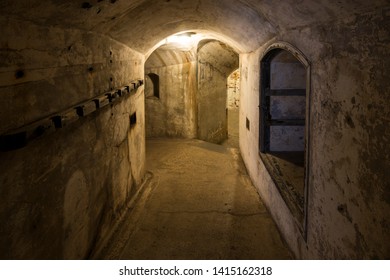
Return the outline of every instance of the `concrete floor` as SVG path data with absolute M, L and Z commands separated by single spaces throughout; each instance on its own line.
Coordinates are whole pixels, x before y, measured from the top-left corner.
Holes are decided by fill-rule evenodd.
M 147 141 L 147 167 L 150 177 L 136 205 L 124 219 L 120 228 L 98 258 L 109 259 L 288 259 L 292 257 L 285 245 L 271 217 L 250 181 L 237 148 L 227 145 L 216 145 L 197 140 L 155 139 Z

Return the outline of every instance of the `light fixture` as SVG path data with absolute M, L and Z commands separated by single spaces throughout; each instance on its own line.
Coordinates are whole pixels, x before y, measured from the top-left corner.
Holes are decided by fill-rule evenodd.
M 166 39 L 166 44 L 169 45 L 174 45 L 180 47 L 189 47 L 193 45 L 194 41 L 194 35 L 196 35 L 196 33 L 192 32 L 185 32 L 187 33 L 183 33 L 171 36 Z

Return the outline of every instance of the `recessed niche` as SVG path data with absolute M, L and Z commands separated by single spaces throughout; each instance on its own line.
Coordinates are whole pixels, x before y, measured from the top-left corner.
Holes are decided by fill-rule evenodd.
M 148 83 L 147 86 L 146 93 L 147 91 L 146 98 L 152 96 L 156 98 L 160 98 L 160 82 L 159 75 L 158 75 L 154 73 L 148 73 L 145 78 L 151 81 L 151 83 Z M 149 92 L 150 92 L 150 96 L 149 96 Z M 154 95 L 151 95 L 152 94 Z
M 84 9 L 89 9 L 93 7 L 89 2 L 83 2 L 81 7 Z
M 131 128 L 135 126 L 137 122 L 136 112 L 134 112 L 130 117 L 130 126 Z
M 17 70 L 15 73 L 15 78 L 18 79 L 23 78 L 25 76 L 25 72 L 22 70 Z

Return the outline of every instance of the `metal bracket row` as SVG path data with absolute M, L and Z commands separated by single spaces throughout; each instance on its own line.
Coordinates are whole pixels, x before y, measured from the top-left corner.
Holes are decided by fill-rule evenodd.
M 143 85 L 143 80 L 140 79 L 133 81 L 128 85 L 105 93 L 64 110 L 58 113 L 49 116 L 17 129 L 12 130 L 4 134 L 0 135 L 0 151 L 7 151 L 21 148 L 27 145 L 31 141 L 36 138 L 54 132 L 71 124 L 80 119 L 89 115 L 94 112 L 99 110 L 122 99 L 126 96 L 135 93 L 139 87 Z

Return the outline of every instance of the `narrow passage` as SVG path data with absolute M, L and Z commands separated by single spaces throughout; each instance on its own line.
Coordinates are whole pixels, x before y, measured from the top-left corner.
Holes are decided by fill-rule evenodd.
M 251 259 L 291 259 L 291 254 L 284 244 L 272 219 L 251 183 L 237 148 L 226 145 L 216 145 L 197 140 L 155 139 L 147 141 L 147 170 L 152 174 L 145 191 L 140 200 L 125 220 L 125 225 L 103 258 L 114 259 Z

